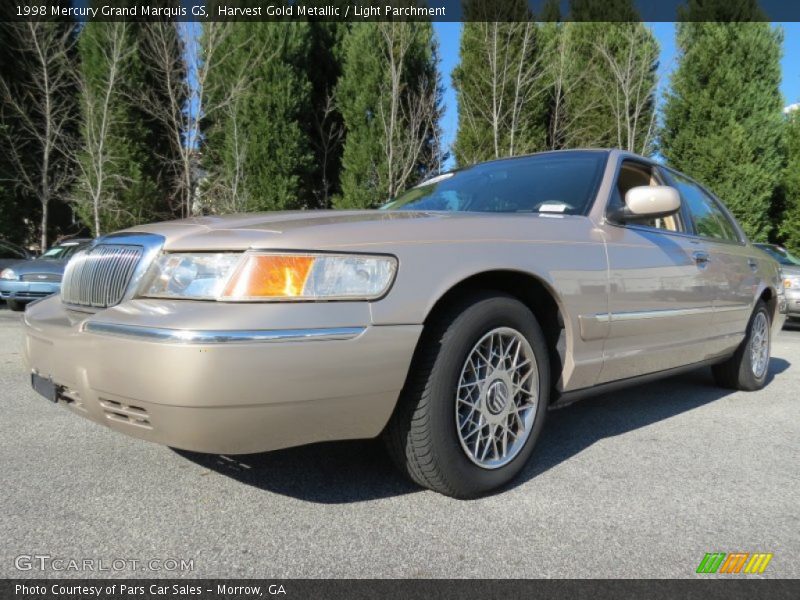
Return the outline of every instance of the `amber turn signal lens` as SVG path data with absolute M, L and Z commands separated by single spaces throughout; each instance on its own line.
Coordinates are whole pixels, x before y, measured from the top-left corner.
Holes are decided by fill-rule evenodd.
M 223 295 L 233 299 L 272 297 L 278 298 L 283 297 L 289 298 L 302 296 L 304 287 L 312 266 L 315 260 L 314 256 L 268 255 L 251 255 L 246 258 L 244 263 L 225 288 Z

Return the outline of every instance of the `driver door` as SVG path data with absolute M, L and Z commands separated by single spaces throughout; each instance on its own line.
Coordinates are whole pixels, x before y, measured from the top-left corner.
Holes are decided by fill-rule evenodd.
M 711 334 L 714 296 L 707 268 L 708 249 L 703 241 L 690 236 L 686 214 L 683 208 L 678 214 L 641 223 L 616 224 L 605 219 L 601 227 L 607 243 L 610 288 L 608 313 L 603 316 L 609 325 L 599 383 L 639 376 L 701 361 L 705 358 L 705 340 Z M 623 202 L 627 191 L 636 186 L 665 185 L 665 178 L 657 166 L 643 161 L 626 159 L 621 162 L 606 214 Z

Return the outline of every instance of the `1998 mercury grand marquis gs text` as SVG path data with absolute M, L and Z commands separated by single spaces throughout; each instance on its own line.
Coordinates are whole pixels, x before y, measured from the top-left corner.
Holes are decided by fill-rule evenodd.
M 35 388 L 46 397 L 116 431 L 182 449 L 223 454 L 251 453 L 322 441 L 383 436 L 394 459 L 415 482 L 451 496 L 475 497 L 509 481 L 530 457 L 549 408 L 622 383 L 633 383 L 709 364 L 719 385 L 739 390 L 759 390 L 767 380 L 771 335 L 782 327 L 786 309 L 779 267 L 773 259 L 752 246 L 720 200 L 688 177 L 642 157 L 614 150 L 552 152 L 494 161 L 437 176 L 405 192 L 379 210 L 294 212 L 206 217 L 142 226 L 98 239 L 68 264 L 60 295 L 33 303 L 25 313 L 25 353 Z

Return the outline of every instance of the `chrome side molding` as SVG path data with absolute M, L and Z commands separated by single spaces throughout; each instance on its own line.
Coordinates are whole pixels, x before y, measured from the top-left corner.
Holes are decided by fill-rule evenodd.
M 355 339 L 365 331 L 366 327 L 348 327 L 304 329 L 248 330 L 194 330 L 159 328 L 87 320 L 82 327 L 82 331 L 96 334 L 140 339 L 147 341 L 168 343 L 199 344 L 258 343 L 339 340 Z

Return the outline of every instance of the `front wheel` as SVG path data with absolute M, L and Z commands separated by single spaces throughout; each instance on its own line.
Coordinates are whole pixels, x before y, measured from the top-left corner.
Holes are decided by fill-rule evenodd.
M 759 300 L 751 316 L 746 332 L 746 336 L 732 357 L 722 363 L 712 367 L 713 374 L 717 384 L 722 387 L 739 390 L 752 391 L 762 389 L 766 383 L 771 352 L 771 322 L 769 312 L 765 303 Z
M 549 357 L 544 336 L 532 312 L 515 298 L 497 293 L 476 293 L 443 313 L 428 325 L 418 348 L 406 386 L 385 434 L 387 445 L 395 461 L 416 483 L 449 496 L 464 498 L 476 497 L 508 482 L 520 471 L 530 456 L 543 425 L 549 398 Z

